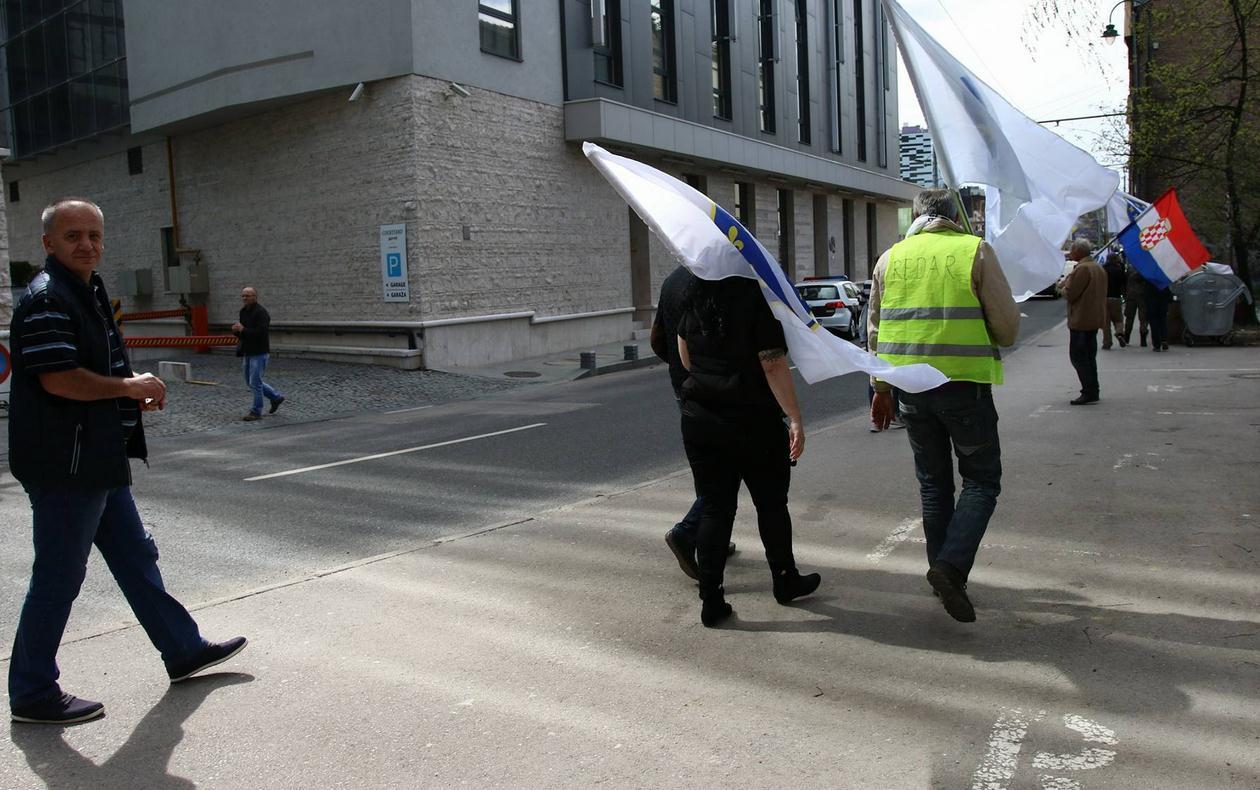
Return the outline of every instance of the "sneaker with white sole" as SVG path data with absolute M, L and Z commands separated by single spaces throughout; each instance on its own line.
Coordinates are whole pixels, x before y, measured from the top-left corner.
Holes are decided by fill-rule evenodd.
M 247 644 L 247 640 L 243 635 L 218 643 L 208 643 L 202 650 L 185 660 L 168 666 L 168 675 L 172 684 L 183 681 L 204 670 L 228 660 L 244 649 Z

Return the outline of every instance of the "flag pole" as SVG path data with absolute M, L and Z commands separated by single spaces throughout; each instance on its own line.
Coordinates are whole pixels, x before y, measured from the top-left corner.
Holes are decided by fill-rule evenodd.
M 960 187 L 951 189 L 954 196 L 962 226 L 968 235 L 975 235 L 969 220 L 969 216 L 966 211 L 962 198 Z

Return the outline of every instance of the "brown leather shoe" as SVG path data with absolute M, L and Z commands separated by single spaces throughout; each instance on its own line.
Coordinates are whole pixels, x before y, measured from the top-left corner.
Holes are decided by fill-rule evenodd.
M 242 417 L 242 421 L 250 422 L 259 420 L 263 417 L 261 415 L 251 412 Z

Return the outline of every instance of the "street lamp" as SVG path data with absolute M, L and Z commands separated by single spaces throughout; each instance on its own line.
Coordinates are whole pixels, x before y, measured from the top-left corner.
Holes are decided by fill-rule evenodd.
M 1114 5 L 1109 13 L 1108 21 L 1102 35 L 1107 44 L 1113 44 L 1119 37 L 1119 33 L 1115 26 L 1111 21 L 1115 10 L 1129 0 L 1121 0 Z

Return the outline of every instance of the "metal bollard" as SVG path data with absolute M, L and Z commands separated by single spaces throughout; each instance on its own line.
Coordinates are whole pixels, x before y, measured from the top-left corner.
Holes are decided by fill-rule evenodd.
M 596 353 L 593 351 L 586 351 L 584 352 L 580 352 L 580 368 L 589 370 L 593 370 L 597 368 L 596 359 Z
M 623 346 L 623 359 L 626 361 L 634 361 L 639 359 L 639 348 L 637 344 L 630 344 Z

